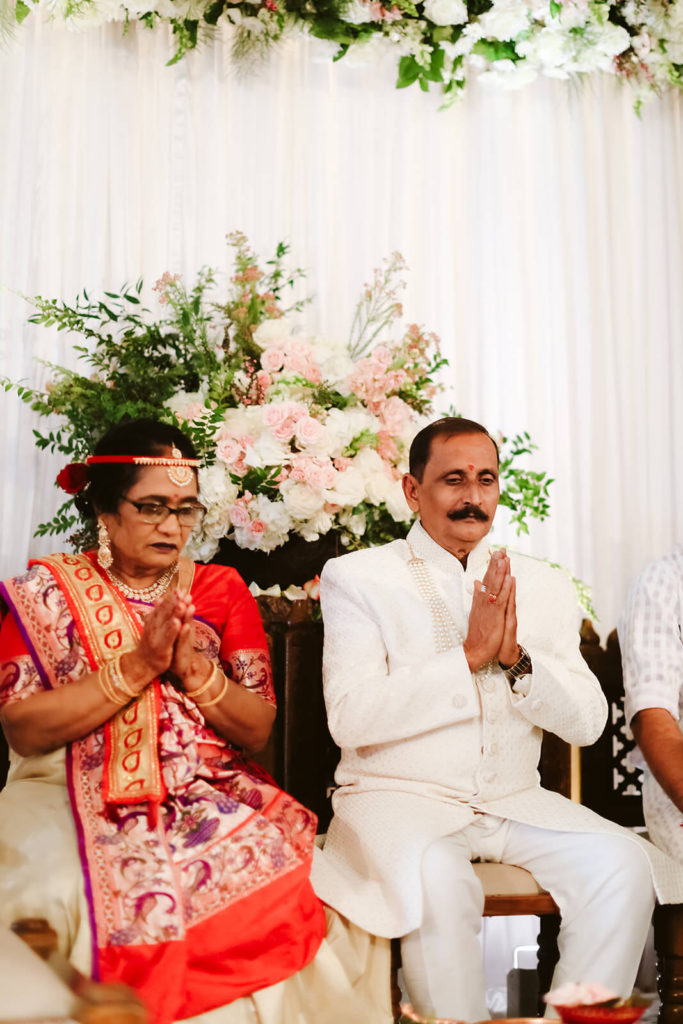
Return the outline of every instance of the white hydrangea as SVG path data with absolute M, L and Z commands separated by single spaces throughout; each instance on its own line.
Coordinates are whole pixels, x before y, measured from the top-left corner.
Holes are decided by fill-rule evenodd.
M 324 535 L 332 528 L 333 522 L 332 516 L 324 510 L 320 510 L 304 523 L 298 525 L 297 532 L 307 541 L 314 541 L 319 539 L 320 535 Z
M 516 62 L 506 59 L 492 62 L 479 76 L 479 80 L 487 85 L 491 85 L 508 90 L 522 88 L 537 78 L 538 74 L 537 70 L 526 61 Z
M 262 468 L 281 465 L 286 461 L 289 455 L 289 447 L 274 437 L 270 431 L 266 429 L 251 443 L 246 446 L 244 458 L 247 465 L 256 468 Z
M 341 455 L 354 439 L 365 431 L 376 433 L 379 429 L 379 421 L 367 409 L 350 407 L 343 410 L 335 408 L 330 410 L 324 423 L 324 431 L 321 439 L 314 449 L 324 452 L 334 458 Z
M 524 0 L 495 0 L 494 6 L 480 16 L 479 23 L 483 37 L 504 41 L 513 40 L 529 26 L 529 10 Z
M 466 4 L 461 0 L 425 0 L 424 7 L 424 16 L 437 25 L 444 26 L 462 24 L 468 21 L 468 10 Z

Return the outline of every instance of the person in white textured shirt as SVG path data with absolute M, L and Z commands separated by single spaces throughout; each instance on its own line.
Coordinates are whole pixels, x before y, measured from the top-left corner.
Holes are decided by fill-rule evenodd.
M 643 770 L 643 805 L 646 824 L 652 841 L 672 856 L 683 862 L 683 616 L 683 546 L 678 545 L 671 553 L 647 566 L 632 586 L 618 626 L 624 677 L 626 719 L 632 730 L 643 759 L 638 762 Z
M 585 808 L 541 787 L 537 769 L 544 728 L 579 746 L 595 742 L 604 727 L 607 706 L 600 687 L 580 656 L 576 596 L 566 573 L 534 559 L 491 549 L 487 538 L 499 499 L 498 449 L 484 427 L 467 419 L 445 418 L 425 428 L 413 442 L 404 489 L 409 506 L 420 516 L 405 539 L 328 561 L 321 576 L 321 600 L 325 627 L 324 684 L 330 731 L 342 751 L 333 803 L 334 815 L 322 851 L 316 851 L 312 879 L 319 896 L 349 918 L 376 935 L 401 938 L 403 969 L 409 998 L 419 1014 L 474 1022 L 487 1016 L 482 958 L 478 939 L 484 895 L 470 863 L 473 858 L 523 865 L 550 891 L 561 910 L 560 959 L 552 982 L 596 981 L 624 997 L 630 994 L 653 909 L 654 891 L 646 850 L 667 861 L 657 850 Z

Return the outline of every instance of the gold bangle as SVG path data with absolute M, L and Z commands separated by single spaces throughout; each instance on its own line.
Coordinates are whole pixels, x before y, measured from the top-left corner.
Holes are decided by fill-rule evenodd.
M 202 708 L 209 707 L 216 704 L 222 700 L 228 689 L 229 683 L 229 679 L 227 675 L 223 673 L 224 683 L 218 695 L 209 701 L 203 702 L 196 701 L 197 706 Z
M 200 687 L 193 691 L 188 691 L 188 695 L 193 699 L 205 692 L 209 689 L 212 684 L 219 669 L 218 662 L 212 662 L 210 672 L 206 680 Z
M 114 659 L 108 662 L 109 674 L 114 685 L 131 699 L 137 698 L 140 694 L 131 690 L 125 679 L 121 670 L 120 662 L 123 655 L 119 655 Z
M 128 703 L 129 699 L 126 695 L 121 700 L 121 695 L 115 692 L 111 682 L 108 677 L 108 665 L 106 665 L 97 672 L 96 677 L 99 685 L 106 698 L 111 702 L 120 706 Z

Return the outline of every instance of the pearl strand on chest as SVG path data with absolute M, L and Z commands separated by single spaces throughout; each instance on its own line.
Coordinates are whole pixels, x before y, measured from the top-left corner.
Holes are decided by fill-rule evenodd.
M 416 555 L 409 543 L 407 543 L 411 556 L 407 564 L 415 580 L 420 595 L 427 605 L 431 614 L 437 653 L 443 653 L 465 643 L 465 636 L 456 624 L 451 613 L 437 589 L 426 561 Z M 471 674 L 481 683 L 490 676 L 494 666 L 492 661 Z

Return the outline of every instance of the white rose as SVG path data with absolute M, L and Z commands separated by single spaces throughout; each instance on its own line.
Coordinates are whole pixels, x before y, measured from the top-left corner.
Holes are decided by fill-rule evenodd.
M 484 37 L 502 40 L 511 40 L 528 27 L 529 19 L 529 13 L 526 4 L 518 0 L 495 0 L 492 8 L 479 17 L 479 23 Z
M 294 520 L 309 520 L 323 508 L 325 501 L 323 492 L 316 490 L 306 484 L 285 480 L 280 489 L 285 507 Z
M 371 503 L 377 505 L 384 501 L 392 485 L 393 481 L 386 471 L 385 463 L 374 449 L 364 448 L 354 460 L 354 464 L 361 472 L 364 482 L 366 499 Z
M 269 466 L 279 466 L 286 460 L 289 450 L 268 431 L 256 439 L 253 443 L 246 446 L 244 459 L 247 465 L 257 468 L 263 468 Z
M 365 498 L 365 481 L 360 469 L 353 465 L 345 470 L 339 472 L 334 487 L 325 490 L 325 499 L 327 503 L 352 508 L 359 504 Z
M 401 480 L 395 480 L 384 499 L 387 509 L 395 522 L 410 522 L 414 514 L 409 507 L 404 494 Z
M 293 325 L 289 319 L 285 317 L 266 320 L 259 324 L 253 334 L 253 341 L 262 349 L 280 346 L 292 335 Z
M 323 535 L 329 532 L 333 524 L 332 516 L 323 510 L 321 510 L 305 523 L 298 526 L 297 532 L 308 541 L 314 541 L 318 539 L 321 534 Z
M 293 521 L 281 499 L 272 501 L 265 494 L 258 494 L 251 500 L 250 507 L 254 516 L 262 521 L 267 525 L 268 534 L 278 538 L 278 543 L 284 543 L 293 527 Z
M 466 4 L 461 0 L 425 0 L 424 7 L 424 14 L 434 24 L 443 26 L 461 24 L 467 22 L 468 18 L 468 12 Z
M 356 536 L 362 537 L 366 530 L 367 521 L 365 513 L 358 513 L 354 514 L 348 513 L 340 515 L 339 519 L 341 524 L 351 531 Z
M 191 406 L 204 406 L 208 388 L 204 387 L 195 392 L 178 391 L 163 404 L 177 415 L 186 418 L 184 414 L 186 409 Z
M 612 57 L 621 53 L 627 49 L 631 43 L 631 37 L 627 30 L 620 26 L 608 23 L 602 27 L 596 44 L 596 48 L 608 57 Z
M 191 536 L 183 550 L 183 554 L 194 561 L 203 562 L 209 562 L 213 557 L 218 549 L 219 545 L 218 539 L 212 538 L 207 538 L 200 534 L 197 536 Z

